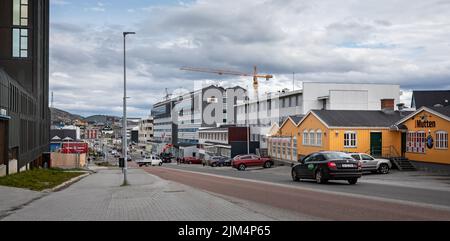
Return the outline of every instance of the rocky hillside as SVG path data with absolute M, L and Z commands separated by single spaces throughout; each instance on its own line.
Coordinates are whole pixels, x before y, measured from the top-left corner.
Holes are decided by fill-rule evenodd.
M 79 115 L 72 114 L 66 111 L 54 108 L 50 108 L 51 112 L 51 115 L 52 123 L 56 122 L 60 122 L 68 124 L 71 124 L 73 121 L 78 120 L 84 120 L 85 118 Z
M 52 117 L 52 123 L 58 122 L 59 123 L 71 124 L 75 121 L 77 120 L 81 120 L 89 122 L 100 123 L 113 123 L 121 119 L 119 117 L 103 115 L 96 115 L 88 117 L 85 117 L 67 112 L 59 109 L 54 108 L 50 108 Z

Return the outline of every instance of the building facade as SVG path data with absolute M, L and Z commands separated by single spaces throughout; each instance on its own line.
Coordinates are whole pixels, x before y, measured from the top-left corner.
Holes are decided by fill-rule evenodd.
M 154 121 L 152 117 L 142 119 L 139 125 L 139 147 L 144 150 L 149 151 L 151 151 L 151 141 L 153 140 L 154 134 Z
M 44 160 L 44 154 L 49 151 L 50 110 L 48 104 L 49 83 L 48 66 L 49 44 L 49 0 L 1 0 L 0 5 L 0 126 L 0 165 L 8 173 L 8 167 L 11 162 L 20 169 L 33 165 L 41 165 Z
M 439 164 L 450 165 L 450 152 L 448 148 L 448 134 L 450 131 L 450 106 L 445 107 L 423 107 L 399 121 L 397 124 L 398 130 L 403 133 L 404 137 L 406 157 L 410 160 L 417 162 L 419 165 L 424 163 L 431 164 Z
M 90 140 L 96 140 L 100 138 L 101 136 L 101 129 L 96 127 L 88 127 L 85 131 L 85 139 Z
M 211 128 L 226 125 L 234 124 L 238 121 L 235 112 L 235 106 L 238 102 L 239 98 L 245 98 L 246 90 L 238 86 L 231 88 L 225 88 L 218 86 L 212 85 L 168 99 L 154 105 L 152 111 L 152 116 L 154 119 L 154 151 L 158 153 L 169 144 L 173 145 L 172 151 L 175 156 L 180 157 L 190 157 L 198 155 L 199 135 L 200 128 Z
M 392 126 L 400 120 L 411 113 L 408 112 L 395 111 L 393 106 L 388 104 L 383 104 L 383 106 L 391 106 L 390 108 L 378 111 L 374 110 L 312 110 L 298 122 L 290 118 L 284 122 L 277 134 L 269 138 L 269 152 L 271 156 L 278 160 L 294 162 L 303 157 L 315 152 L 324 151 L 335 151 L 359 153 L 367 153 L 379 157 L 391 158 L 404 156 L 406 152 L 405 146 L 402 143 L 402 133 Z M 395 100 L 385 100 L 381 101 L 391 103 Z
M 220 156 L 228 158 L 234 158 L 235 156 L 243 154 L 256 153 L 256 151 L 259 147 L 259 142 L 248 142 L 248 137 L 249 129 L 245 127 L 227 126 L 216 128 L 211 128 L 201 129 L 199 133 L 200 141 L 199 155 L 200 159 L 207 159 L 213 156 Z
M 260 141 L 261 149 L 267 149 L 267 134 L 274 123 L 282 124 L 289 116 L 304 115 L 311 110 L 382 110 L 380 99 L 394 99 L 394 109 L 400 102 L 400 85 L 348 83 L 330 83 L 304 82 L 301 90 L 293 91 L 286 90 L 276 93 L 270 93 L 259 100 L 241 104 L 237 106 L 238 120 L 238 125 L 246 125 L 248 122 L 252 128 L 251 139 L 254 141 Z

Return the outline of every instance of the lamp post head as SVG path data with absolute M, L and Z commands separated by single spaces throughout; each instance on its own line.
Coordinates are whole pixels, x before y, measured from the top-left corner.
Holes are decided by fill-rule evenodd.
M 123 32 L 124 37 L 128 35 L 134 35 L 137 33 L 133 32 Z

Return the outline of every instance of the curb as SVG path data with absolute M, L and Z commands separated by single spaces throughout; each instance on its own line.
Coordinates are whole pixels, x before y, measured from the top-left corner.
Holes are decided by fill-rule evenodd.
M 42 191 L 42 193 L 48 193 L 57 192 L 62 190 L 77 182 L 86 177 L 90 175 L 91 175 L 91 173 L 88 173 L 81 175 L 63 183 L 53 188 Z

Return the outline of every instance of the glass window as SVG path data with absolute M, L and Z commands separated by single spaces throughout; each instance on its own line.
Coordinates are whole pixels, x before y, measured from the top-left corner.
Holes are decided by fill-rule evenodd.
M 436 134 L 436 149 L 448 149 L 448 132 L 440 131 L 439 130 Z
M 310 139 L 309 141 L 310 145 L 316 145 L 316 136 L 315 131 L 311 130 L 310 133 Z
M 353 154 L 355 155 L 351 155 L 353 159 L 354 158 L 355 160 L 359 160 L 357 161 L 361 160 L 361 158 L 359 154 Z
M 347 148 L 353 148 L 357 147 L 357 136 L 356 132 L 346 132 L 344 135 L 344 147 Z
M 345 153 L 335 152 L 329 152 L 331 153 L 327 153 L 323 155 L 325 156 L 327 160 L 336 160 L 343 159 L 348 160 L 346 159 L 351 159 L 353 158 L 349 155 Z
M 322 132 L 321 130 L 317 130 L 316 133 L 316 145 L 318 146 L 322 146 Z
M 309 145 L 310 141 L 309 143 L 309 133 L 306 129 L 303 134 L 303 145 Z
M 28 30 L 26 29 L 20 29 L 14 28 L 12 31 L 13 44 L 12 51 L 12 56 L 18 58 L 27 58 L 28 56 Z
M 361 155 L 363 161 L 364 160 L 369 160 L 370 161 L 375 159 L 370 156 L 366 155 Z
M 425 149 L 426 141 L 426 136 L 425 132 L 409 132 L 407 135 L 407 152 L 418 153 L 425 153 L 426 147 Z
M 28 26 L 28 20 L 29 16 L 28 11 L 28 0 L 13 0 L 13 25 L 16 26 Z
M 312 155 L 307 157 L 304 159 L 305 164 L 306 163 L 313 162 L 315 159 L 316 155 Z

